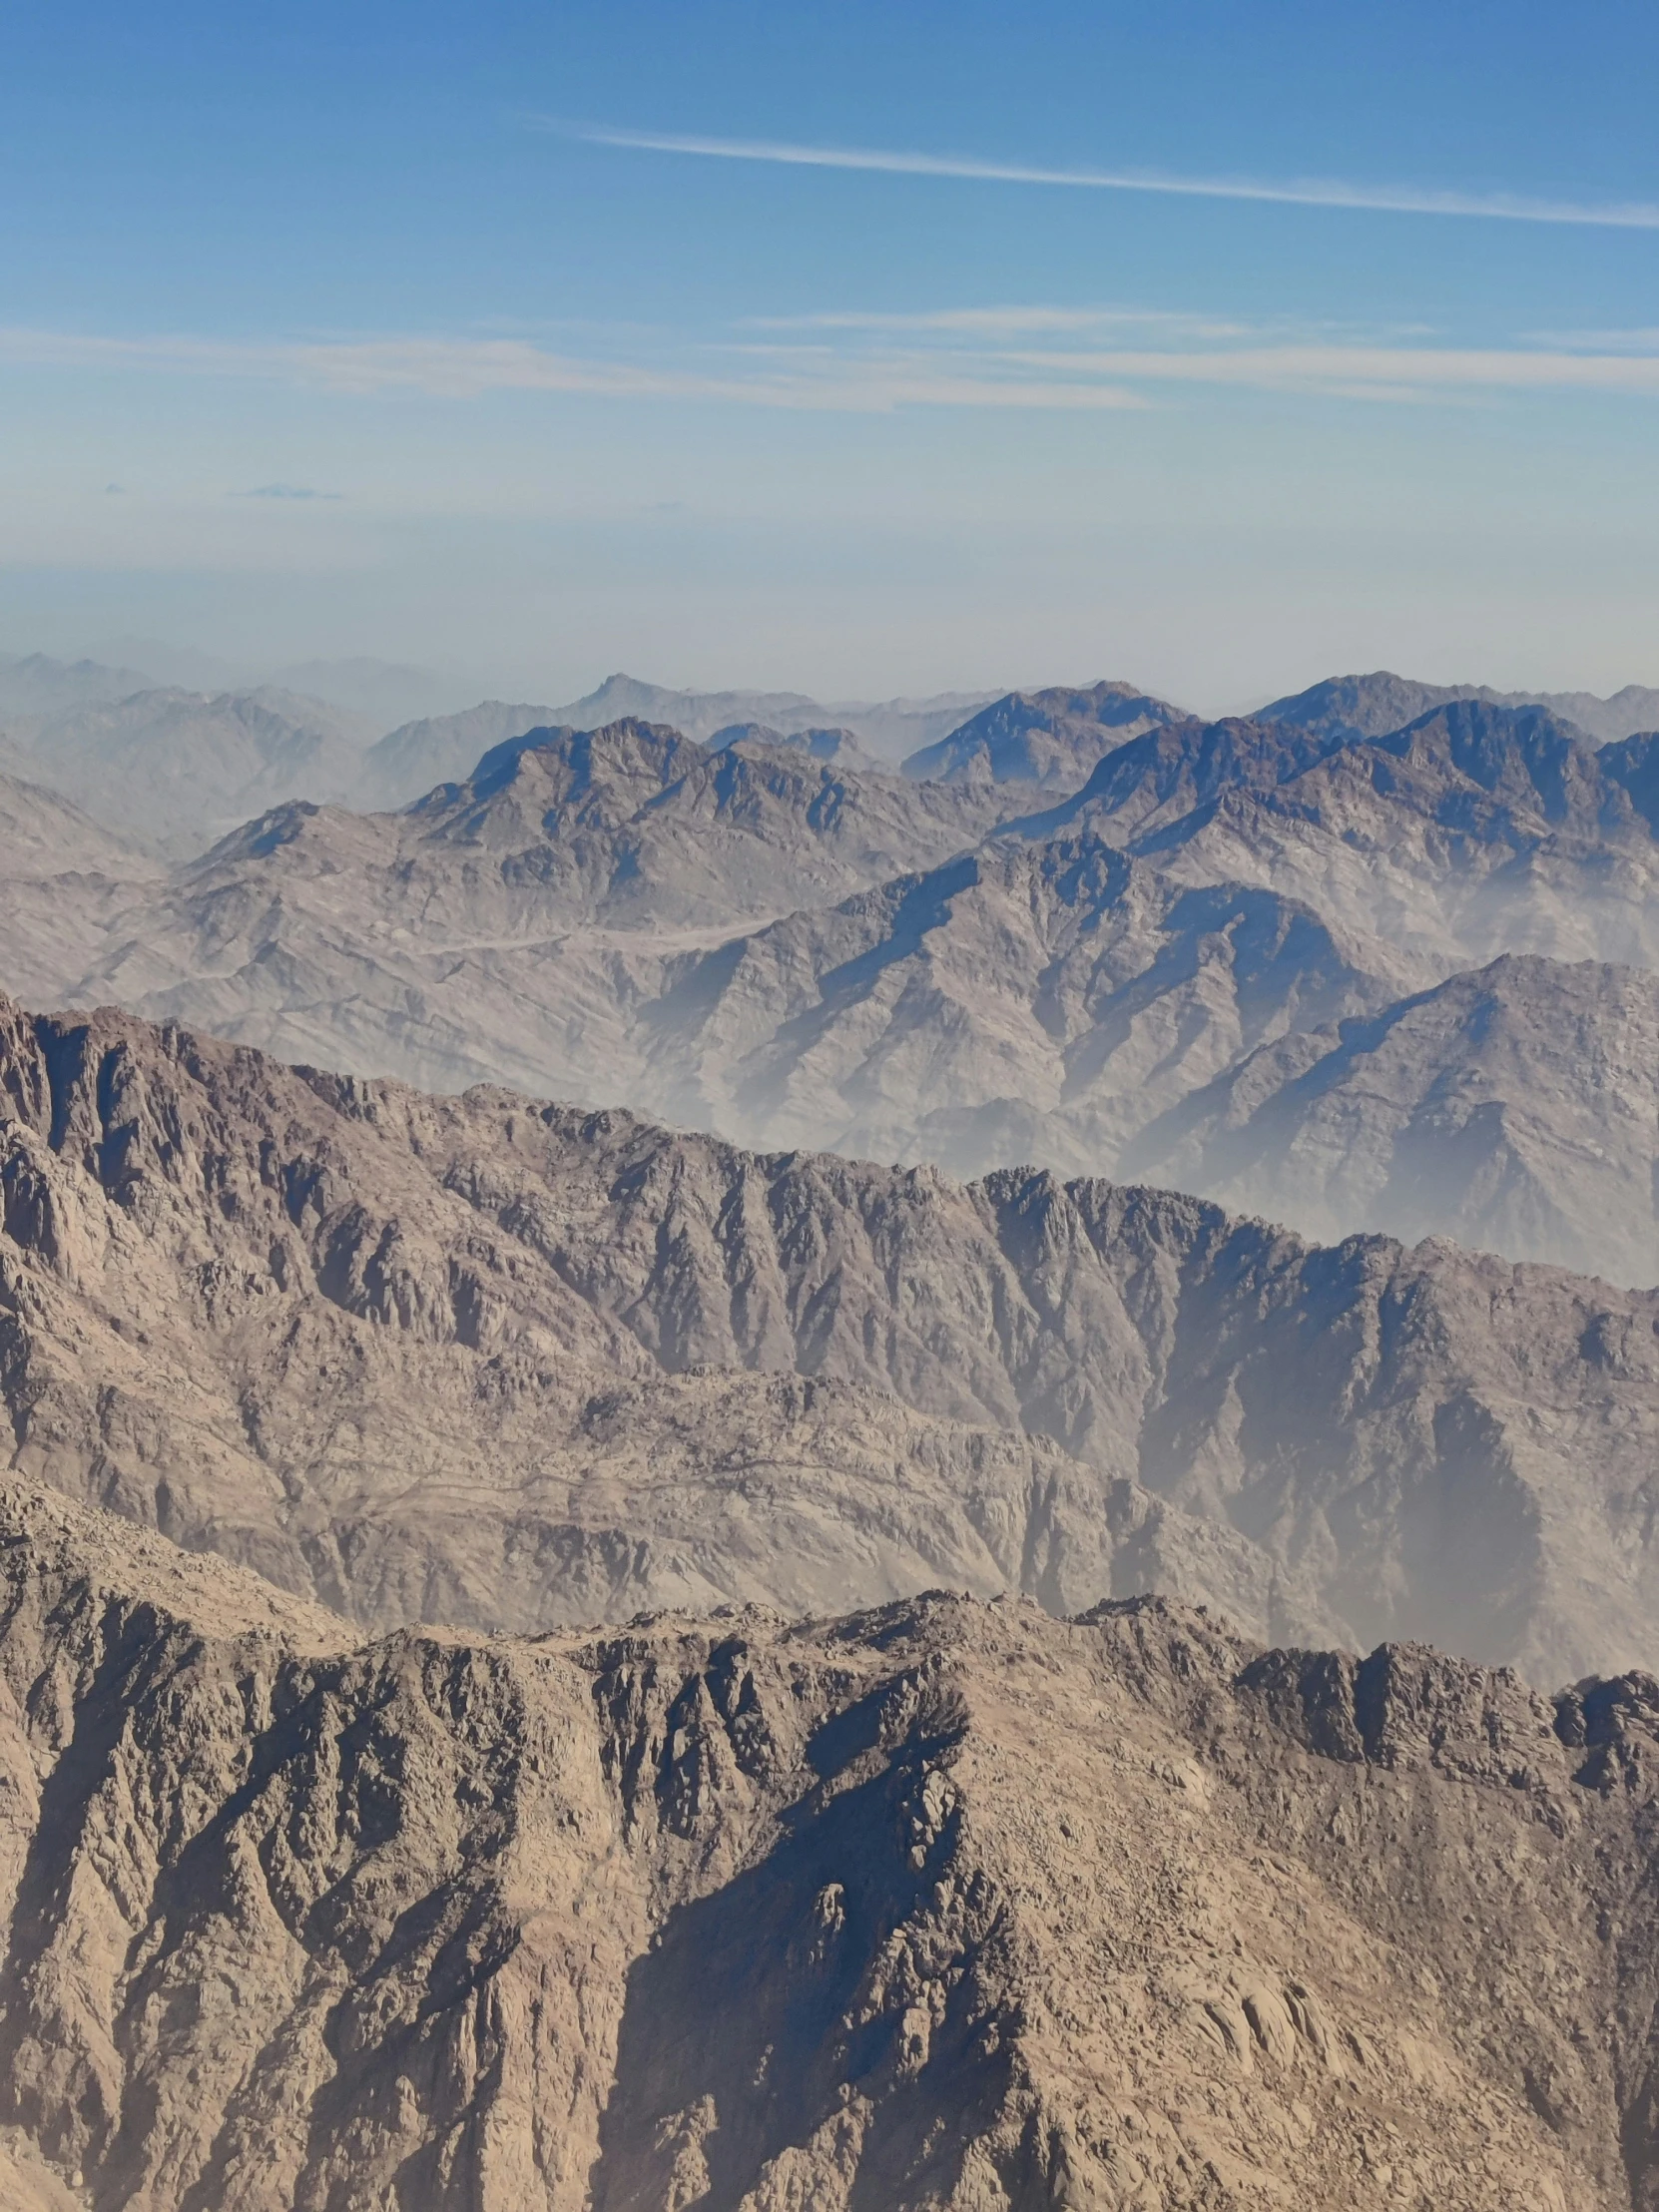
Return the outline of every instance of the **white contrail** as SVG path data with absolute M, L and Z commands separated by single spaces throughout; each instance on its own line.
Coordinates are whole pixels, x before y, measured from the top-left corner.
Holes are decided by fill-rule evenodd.
M 851 171 L 1379 212 L 1637 230 L 1659 230 L 1659 204 L 1640 202 L 1595 204 L 1500 193 L 1489 194 L 1353 185 L 1337 180 L 1203 179 L 1142 172 L 1063 169 L 903 151 L 829 147 L 548 123 L 544 127 L 593 145 L 727 160 Z

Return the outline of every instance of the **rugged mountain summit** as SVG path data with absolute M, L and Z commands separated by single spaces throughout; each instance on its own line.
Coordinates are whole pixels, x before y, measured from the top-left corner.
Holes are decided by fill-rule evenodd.
M 1009 1170 L 974 1185 L 811 1155 L 769 1155 L 488 1091 L 448 1100 L 282 1068 L 259 1056 L 108 1013 L 82 1024 L 9 1015 L 1 1061 L 0 1377 L 21 1468 L 374 1621 L 456 1617 L 533 1626 L 736 1596 L 822 1609 L 835 1590 L 873 1599 L 928 1581 L 1025 1589 L 1062 1611 L 1152 1580 L 1219 1604 L 1276 1639 L 1432 1635 L 1554 1679 L 1653 1657 L 1658 1566 L 1644 1508 L 1659 1427 L 1659 1298 L 1459 1252 L 1359 1238 L 1327 1250 L 1175 1196 Z
M 1054 806 L 1034 812 L 1012 828 L 1035 839 L 1085 825 L 1127 848 L 1159 849 L 1186 841 L 1223 795 L 1271 792 L 1319 763 L 1348 740 L 1285 725 L 1235 718 L 1212 724 L 1189 720 L 1158 726 L 1102 756 L 1085 783 Z
M 1346 745 L 1269 789 L 1228 788 L 1184 817 L 1128 841 L 1181 880 L 1258 882 L 1315 906 L 1334 925 L 1381 936 L 1444 972 L 1510 951 L 1659 967 L 1659 846 L 1624 781 L 1642 774 L 1639 749 L 1615 749 L 1610 760 L 1546 712 L 1456 703 L 1381 740 Z M 1111 807 L 1078 805 L 1073 817 L 1110 832 Z
M 1385 736 L 1436 709 L 1460 700 L 1507 708 L 1538 707 L 1575 726 L 1595 743 L 1606 743 L 1659 726 L 1659 690 L 1631 684 L 1606 699 L 1590 693 L 1501 693 L 1483 685 L 1436 686 L 1378 671 L 1371 675 L 1327 679 L 1298 694 L 1275 701 L 1257 711 L 1256 720 L 1294 723 L 1348 742 Z
M 729 922 L 735 914 L 785 911 L 809 892 L 830 897 L 961 848 L 1001 818 L 994 798 L 841 774 L 803 750 L 748 746 L 716 753 L 664 727 L 625 721 L 602 731 L 536 730 L 487 751 L 465 782 L 438 787 L 402 816 L 357 818 L 337 830 L 306 809 L 249 827 L 182 881 L 185 896 L 256 854 L 304 876 L 319 864 L 303 849 L 309 839 L 341 835 L 386 853 L 373 904 L 391 926 L 460 927 L 464 939 L 481 929 L 510 934 L 580 921 L 617 927 L 700 926 Z
M 1147 1600 L 1059 1623 L 1026 1606 L 933 1598 L 796 1628 L 753 1611 L 520 1641 L 428 1632 L 364 1644 L 244 1575 L 15 1483 L 0 1489 L 0 1751 L 7 1775 L 0 2086 L 12 2165 L 36 2202 L 234 2212 L 395 2205 L 435 2212 L 1042 2212 L 1059 2205 L 1243 2212 L 1257 2203 L 1433 2206 L 1440 2212 L 1645 2212 L 1656 2202 L 1653 1894 L 1659 1688 L 1644 1675 L 1584 1684 L 1556 1699 L 1413 1645 L 1350 1655 L 1261 1649 L 1205 1616 Z
M 979 781 L 1028 783 L 1070 791 L 1083 782 L 1100 756 L 1145 731 L 1190 720 L 1184 712 L 1123 682 L 1102 682 L 1083 690 L 1052 688 L 1030 693 L 1013 693 L 989 705 L 934 744 L 910 755 L 903 764 L 906 776 L 952 783 Z
M 745 919 L 770 918 L 811 898 L 824 902 L 974 843 L 1006 811 L 997 791 L 907 785 L 893 776 L 861 777 L 817 761 L 808 751 L 746 745 L 718 755 L 669 731 L 628 723 L 601 733 L 537 732 L 492 750 L 465 784 L 440 787 L 405 815 L 359 816 L 297 804 L 272 811 L 154 889 L 142 887 L 104 931 L 100 958 L 78 960 L 74 938 L 52 972 L 29 971 L 41 995 L 92 1002 L 105 997 L 273 1044 L 291 1055 L 389 1068 L 438 1086 L 491 1077 L 551 1089 L 571 1064 L 558 1032 L 568 1021 L 596 1067 L 625 1033 L 638 1003 L 683 943 L 717 941 Z

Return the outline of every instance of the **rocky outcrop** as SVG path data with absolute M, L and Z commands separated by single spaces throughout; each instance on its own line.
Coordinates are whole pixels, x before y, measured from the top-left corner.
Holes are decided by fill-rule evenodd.
M 743 1610 L 533 1639 L 403 1633 L 368 1644 L 235 1570 L 13 1481 L 0 1490 L 1 2118 L 35 2204 L 114 2212 L 663 2212 L 699 2204 L 714 2212 L 1048 2212 L 1055 2207 L 1434 2205 L 1438 2212 L 1647 2212 L 1659 2199 L 1652 2107 L 1659 1686 L 1645 1676 L 1582 1684 L 1557 1700 L 1415 1645 L 1352 1655 L 1261 1649 L 1206 1615 L 1147 1599 L 1059 1622 L 1028 1605 L 929 1597 L 819 1625 Z
M 636 1121 L 482 1091 L 453 1100 L 282 1067 L 257 1054 L 108 1012 L 80 1022 L 8 1010 L 0 1043 L 0 1379 L 18 1467 L 376 1622 L 439 1618 L 543 1627 L 673 1602 L 755 1599 L 815 1611 L 933 1584 L 1026 1590 L 1060 1611 L 1151 1584 L 1217 1604 L 1272 1640 L 1422 1635 L 1553 1680 L 1655 1659 L 1658 1567 L 1645 1507 L 1659 1425 L 1659 1297 L 1427 1244 L 1410 1253 L 1379 1237 L 1325 1249 L 1179 1196 L 1010 1170 L 971 1185 L 813 1154 L 758 1155 Z

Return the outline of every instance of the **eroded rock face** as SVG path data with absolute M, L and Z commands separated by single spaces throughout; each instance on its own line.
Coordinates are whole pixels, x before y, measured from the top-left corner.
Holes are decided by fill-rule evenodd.
M 638 2212 L 1096 2207 L 1430 2204 L 1450 2212 L 1627 2212 L 1659 2202 L 1652 2124 L 1658 1684 L 1634 1675 L 1544 1700 L 1516 1679 L 1408 1645 L 1350 1655 L 1260 1649 L 1204 1614 L 1145 1599 L 1061 1623 L 1029 1604 L 926 1597 L 838 1621 L 794 1626 L 754 1609 L 524 1640 L 401 1633 L 370 1644 L 247 1574 L 13 1479 L 0 1490 L 0 1900 L 8 1936 L 0 1994 L 0 2148 L 40 2203 L 169 2212 Z
M 312 1073 L 113 1013 L 67 1022 L 7 1012 L 0 1046 L 0 1376 L 17 1467 L 380 1625 L 437 1618 L 527 1629 L 729 1599 L 823 1612 L 932 1585 L 1027 1591 L 1061 1613 L 1150 1586 L 1221 1606 L 1267 1640 L 1327 1641 L 1416 1634 L 1556 1680 L 1658 1658 L 1649 1491 L 1659 1419 L 1659 1298 L 1438 1247 L 1358 1238 L 1328 1250 L 1176 1196 L 1010 1170 L 975 1185 L 812 1155 L 770 1155 L 489 1091 L 449 1100 Z

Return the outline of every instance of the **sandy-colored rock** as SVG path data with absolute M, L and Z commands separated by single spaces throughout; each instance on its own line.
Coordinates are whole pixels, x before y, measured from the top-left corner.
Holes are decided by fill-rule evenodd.
M 15 1466 L 380 1625 L 435 1618 L 531 1628 L 730 1599 L 825 1611 L 932 1585 L 1026 1591 L 1060 1613 L 1147 1587 L 1218 1605 L 1266 1640 L 1369 1642 L 1413 1634 L 1552 1680 L 1658 1661 L 1659 1563 L 1645 1505 L 1659 1432 L 1659 1297 L 1428 1244 L 1410 1252 L 1378 1237 L 1327 1249 L 1174 1195 L 1010 1170 L 974 1185 L 812 1154 L 750 1155 L 718 1141 L 483 1090 L 455 1100 L 281 1067 L 258 1054 L 118 1015 L 40 1020 L 8 1009 L 0 1026 L 0 1376 Z
M 1352 1655 L 1261 1649 L 1206 1615 L 1147 1599 L 1059 1622 L 1029 1604 L 923 1597 L 859 1616 L 796 1626 L 752 1609 L 524 1640 L 402 1633 L 372 1644 L 316 1638 L 314 1616 L 217 1560 L 169 1574 L 154 1539 L 15 1479 L 0 1489 L 1 2121 L 30 2212 L 118 2206 L 125 2212 L 790 2212 L 879 2205 L 887 2212 L 1433 2207 L 1435 2212 L 1649 2212 L 1659 2198 L 1653 2107 L 1659 1686 L 1646 1676 L 1583 1684 L 1556 1699 L 1415 1645 Z

